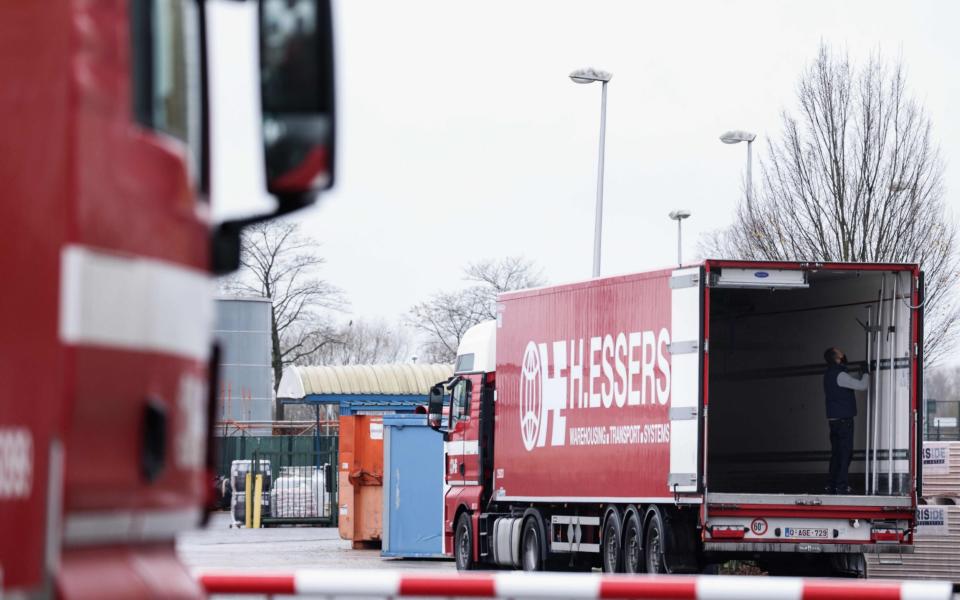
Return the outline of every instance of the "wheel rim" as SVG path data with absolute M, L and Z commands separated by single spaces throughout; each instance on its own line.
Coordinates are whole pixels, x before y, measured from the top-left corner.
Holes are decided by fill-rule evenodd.
M 604 564 L 606 572 L 616 572 L 616 560 L 619 549 L 619 541 L 616 534 L 615 528 L 609 520 L 606 528 L 604 545 L 605 551 Z
M 537 571 L 539 559 L 539 543 L 535 529 L 530 529 L 525 537 L 524 546 L 523 568 L 527 571 Z
M 647 548 L 648 548 L 647 557 L 647 569 L 649 573 L 660 573 L 661 562 L 660 555 L 660 533 L 658 527 L 652 527 L 648 535 Z
M 641 557 L 639 539 L 639 532 L 636 526 L 632 524 L 627 529 L 626 539 L 624 541 L 624 553 L 625 571 L 629 573 L 637 573 L 640 569 L 641 561 Z
M 469 533 L 465 525 L 461 523 L 458 547 L 458 564 L 462 567 L 466 567 L 470 544 L 469 541 Z

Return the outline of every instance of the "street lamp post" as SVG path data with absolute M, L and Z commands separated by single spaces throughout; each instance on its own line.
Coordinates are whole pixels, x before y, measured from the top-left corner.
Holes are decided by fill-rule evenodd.
M 599 277 L 600 273 L 602 225 L 602 214 L 604 165 L 607 84 L 612 78 L 612 74 L 607 72 L 591 68 L 575 70 L 569 75 L 570 79 L 576 83 L 583 84 L 588 84 L 599 81 L 602 85 L 601 102 L 601 117 L 599 147 L 599 157 L 595 222 L 595 230 L 593 264 L 593 277 Z
M 682 233 L 681 224 L 683 220 L 691 216 L 691 211 L 683 209 L 680 209 L 669 212 L 669 218 L 677 221 L 678 228 L 677 247 L 677 258 L 678 266 L 682 268 Z
M 752 144 L 756 137 L 756 134 L 740 130 L 729 131 L 720 136 L 720 140 L 727 144 L 736 144 L 745 141 L 747 142 L 747 197 L 748 215 L 752 206 Z

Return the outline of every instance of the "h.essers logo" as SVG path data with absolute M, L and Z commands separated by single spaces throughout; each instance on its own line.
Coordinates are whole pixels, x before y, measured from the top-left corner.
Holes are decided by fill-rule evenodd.
M 526 449 L 531 450 L 536 444 L 540 428 L 542 401 L 542 388 L 540 359 L 536 344 L 530 342 L 525 351 L 522 363 L 520 379 L 520 421 L 521 433 Z
M 548 429 L 551 429 L 550 446 L 565 445 L 566 425 L 565 411 L 593 409 L 614 409 L 626 406 L 666 405 L 670 394 L 670 364 L 667 358 L 667 348 L 670 341 L 669 332 L 664 328 L 657 333 L 651 330 L 593 337 L 587 342 L 583 339 L 555 341 L 549 344 L 530 341 L 526 346 L 521 365 L 519 381 L 520 434 L 527 451 L 546 445 Z

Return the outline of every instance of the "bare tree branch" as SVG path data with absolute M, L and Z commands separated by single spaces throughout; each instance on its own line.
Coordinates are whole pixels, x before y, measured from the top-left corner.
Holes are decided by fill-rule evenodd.
M 428 361 L 450 363 L 454 361 L 460 341 L 467 329 L 480 322 L 496 318 L 496 298 L 502 292 L 544 285 L 545 281 L 541 270 L 531 261 L 523 257 L 508 257 L 500 259 L 488 259 L 468 264 L 464 269 L 464 280 L 473 285 L 455 292 L 440 292 L 411 308 L 408 317 L 410 326 L 421 333 L 426 340 L 420 350 L 422 356 Z
M 295 223 L 272 221 L 253 225 L 244 230 L 241 251 L 240 270 L 220 285 L 228 293 L 263 296 L 271 299 L 272 361 L 275 389 L 279 384 L 283 368 L 316 353 L 329 344 L 337 342 L 336 332 L 329 322 L 328 311 L 342 310 L 346 304 L 343 293 L 333 285 L 316 277 L 316 270 L 326 262 L 316 253 L 317 243 L 299 233 Z M 277 406 L 277 418 L 282 418 L 282 410 Z
M 708 257 L 798 261 L 919 262 L 926 275 L 925 335 L 924 348 L 928 366 L 949 350 L 954 341 L 960 308 L 954 286 L 958 276 L 957 225 L 945 208 L 943 183 L 944 165 L 932 140 L 932 126 L 921 105 L 907 95 L 904 69 L 899 62 L 891 64 L 874 55 L 860 69 L 822 44 L 817 57 L 799 79 L 796 113 L 783 112 L 781 136 L 771 141 L 766 158 L 760 159 L 760 176 L 750 204 L 741 201 L 733 226 L 708 235 L 700 242 L 700 254 Z

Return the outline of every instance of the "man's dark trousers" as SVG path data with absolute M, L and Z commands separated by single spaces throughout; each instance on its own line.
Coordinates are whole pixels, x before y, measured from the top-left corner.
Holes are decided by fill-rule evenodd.
M 849 486 L 848 477 L 848 471 L 853 452 L 854 436 L 854 418 L 844 418 L 842 419 L 829 419 L 831 450 L 830 470 L 829 475 L 830 480 L 829 487 L 838 493 L 845 493 Z

